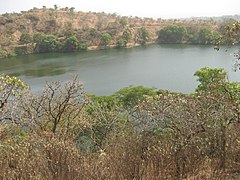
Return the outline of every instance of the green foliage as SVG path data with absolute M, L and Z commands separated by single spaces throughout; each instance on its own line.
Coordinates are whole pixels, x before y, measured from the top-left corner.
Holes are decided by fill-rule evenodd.
M 160 30 L 159 35 L 159 42 L 162 43 L 182 43 L 187 34 L 187 30 L 185 26 L 173 25 L 169 26 L 168 26 Z
M 86 42 L 80 42 L 79 47 L 80 50 L 87 50 L 88 48 L 88 46 Z
M 132 38 L 131 32 L 127 30 L 126 29 L 123 33 L 122 38 L 127 41 L 127 42 L 131 40 Z
M 32 54 L 34 51 L 34 47 L 31 43 L 31 45 L 24 45 L 16 47 L 15 48 L 15 52 L 17 55 Z
M 100 107 L 103 107 L 109 109 L 117 107 L 123 107 L 129 109 L 133 108 L 135 106 L 139 103 L 142 102 L 146 95 L 147 96 L 152 96 L 157 94 L 156 88 L 148 88 L 141 86 L 130 86 L 119 90 L 112 95 L 110 96 L 101 96 L 91 95 L 91 99 L 93 100 L 93 103 L 96 103 L 100 105 Z
M 89 32 L 90 36 L 93 36 L 91 37 L 95 38 L 99 36 L 99 33 L 96 29 L 92 28 L 90 30 L 90 34 Z
M 199 40 L 199 34 L 195 32 L 196 33 L 188 34 L 188 38 L 190 42 L 190 43 L 194 44 L 198 44 L 199 42 L 198 38 Z
M 8 90 L 13 94 L 18 94 L 24 90 L 29 89 L 29 87 L 21 80 L 13 76 L 12 77 L 7 75 L 0 75 L 0 89 L 1 93 L 4 91 Z
M 80 47 L 80 43 L 78 39 L 77 40 L 76 36 L 71 36 L 67 38 L 64 43 L 63 48 L 65 51 L 75 51 L 79 49 Z
M 36 51 L 40 53 L 55 52 L 57 52 L 60 48 L 61 44 L 60 43 L 55 36 L 51 35 L 46 35 L 44 36 L 38 37 L 38 41 L 36 45 Z
M 139 44 L 145 45 L 149 38 L 149 33 L 146 29 L 146 28 L 143 27 L 139 29 L 138 32 L 138 41 L 141 43 Z
M 111 42 L 112 38 L 112 36 L 108 33 L 103 33 L 101 36 L 101 44 L 105 46 L 106 46 Z
M 124 27 L 126 26 L 128 22 L 127 18 L 123 17 L 122 17 L 119 22 L 123 28 Z
M 8 57 L 8 52 L 5 50 L 1 48 L 1 45 L 0 47 L 0 58 L 4 58 Z
M 126 40 L 122 38 L 121 38 L 117 40 L 117 47 L 126 47 L 127 44 L 127 40 Z
M 225 69 L 219 68 L 213 68 L 205 67 L 195 72 L 194 76 L 196 76 L 198 77 L 197 81 L 201 82 L 200 83 L 197 88 L 196 90 L 197 92 L 204 91 L 208 90 L 212 88 L 211 85 L 221 85 L 221 84 L 226 82 L 227 78 L 227 73 L 223 70 Z
M 3 108 L 8 104 L 9 99 L 10 99 L 19 95 L 25 90 L 29 89 L 29 88 L 24 82 L 17 78 L 13 76 L 14 77 L 11 77 L 7 75 L 0 75 L 0 113 L 0 121 L 4 120 L 6 118 L 4 117 L 7 110 Z
M 122 106 L 128 109 L 132 108 L 135 106 L 145 98 L 145 96 L 151 96 L 156 95 L 156 89 L 154 88 L 148 88 L 141 86 L 130 86 L 122 89 L 113 94 L 113 95 L 119 102 Z
M 33 37 L 33 42 L 36 43 L 40 43 L 40 42 L 42 38 L 44 36 L 38 33 L 36 34 L 34 34 Z
M 111 95 L 112 96 L 103 96 L 91 95 L 90 97 L 93 102 L 93 104 L 98 104 L 101 108 L 105 109 L 109 109 L 110 110 L 115 107 L 119 105 L 119 103 L 115 96 Z
M 214 40 L 219 38 L 220 36 L 218 33 L 214 32 L 209 29 L 205 28 L 203 28 L 199 30 L 198 38 L 198 42 L 201 44 L 212 44 Z
M 19 42 L 20 40 L 21 45 L 22 44 L 32 43 L 33 39 L 28 33 L 23 33 L 20 37 Z

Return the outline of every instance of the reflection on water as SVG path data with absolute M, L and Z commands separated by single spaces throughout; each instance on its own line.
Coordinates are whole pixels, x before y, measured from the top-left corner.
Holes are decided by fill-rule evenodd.
M 106 50 L 71 53 L 55 54 L 46 54 L 19 56 L 0 60 L 0 73 L 3 73 L 16 76 L 21 78 L 27 83 L 36 91 L 42 88 L 46 81 L 50 81 L 57 80 L 66 81 L 76 74 L 79 75 L 80 79 L 84 84 L 86 90 L 91 93 L 102 94 L 110 94 L 125 86 L 134 85 L 141 85 L 149 87 L 153 86 L 162 89 L 166 89 L 179 92 L 191 92 L 196 88 L 197 84 L 196 79 L 193 75 L 195 71 L 205 66 L 214 67 L 223 67 L 229 72 L 231 80 L 240 80 L 239 73 L 235 73 L 230 69 L 232 68 L 231 51 L 225 52 L 224 50 L 220 51 L 215 51 L 212 47 L 200 46 L 178 45 L 155 45 L 153 46 L 141 47 L 129 49 L 112 49 Z

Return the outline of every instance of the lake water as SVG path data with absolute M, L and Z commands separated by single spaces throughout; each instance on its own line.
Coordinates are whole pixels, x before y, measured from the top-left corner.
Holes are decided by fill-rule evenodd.
M 198 84 L 195 77 L 193 75 L 195 71 L 203 67 L 221 67 L 229 72 L 229 79 L 232 81 L 240 81 L 240 71 L 235 72 L 232 70 L 233 60 L 233 49 L 226 51 L 224 47 L 219 51 L 214 50 L 213 47 L 207 46 L 179 45 L 152 45 L 150 46 L 133 48 L 129 49 L 110 49 L 106 50 L 59 54 L 45 54 L 21 56 L 3 59 L 0 59 L 0 73 L 14 75 L 20 78 L 30 85 L 33 91 L 38 91 L 42 89 L 45 83 L 57 80 L 64 82 L 70 79 L 75 75 L 79 76 L 80 81 L 82 81 L 87 92 L 99 95 L 108 95 L 124 87 L 132 85 L 136 86 L 140 85 L 148 87 L 155 87 L 159 89 L 165 89 L 177 92 L 189 93 L 194 91 Z

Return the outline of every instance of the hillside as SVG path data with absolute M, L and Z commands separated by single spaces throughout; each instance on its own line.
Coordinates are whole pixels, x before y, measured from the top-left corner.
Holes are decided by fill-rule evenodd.
M 75 12 L 74 8 L 50 9 L 44 7 L 40 9 L 36 8 L 27 11 L 23 11 L 20 13 L 13 13 L 0 15 L 0 57 L 6 57 L 21 54 L 25 54 L 45 52 L 38 49 L 38 41 L 40 36 L 53 35 L 50 37 L 62 45 L 59 49 L 54 51 L 62 52 L 64 44 L 69 37 L 75 37 L 69 40 L 71 46 L 66 47 L 64 50 L 68 51 L 92 49 L 100 49 L 110 47 L 128 47 L 137 46 L 143 44 L 157 43 L 159 36 L 159 32 L 161 29 L 170 25 L 183 25 L 187 27 L 188 31 L 198 31 L 199 29 L 204 27 L 213 30 L 220 31 L 225 22 L 220 20 L 216 21 L 210 20 L 165 20 L 161 19 L 155 20 L 151 18 L 127 17 L 121 17 L 116 14 L 112 14 L 88 12 Z M 73 40 L 77 41 L 77 45 L 73 47 Z M 111 36 L 106 36 L 107 33 Z

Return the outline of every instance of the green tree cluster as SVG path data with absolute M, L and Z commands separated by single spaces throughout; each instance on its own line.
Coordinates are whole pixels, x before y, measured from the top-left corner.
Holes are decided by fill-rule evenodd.
M 33 41 L 36 43 L 35 52 L 41 53 L 56 52 L 69 52 L 81 50 L 87 50 L 87 44 L 84 42 L 80 42 L 76 36 L 71 33 L 70 35 L 68 32 L 68 35 L 65 40 L 59 40 L 56 36 L 52 35 L 43 35 L 37 34 L 33 36 Z
M 186 38 L 187 34 L 187 30 L 185 26 L 171 25 L 172 26 L 168 26 L 160 30 L 159 35 L 159 42 L 162 43 L 183 43 L 184 38 Z
M 160 30 L 159 35 L 159 43 L 167 43 L 171 44 L 175 43 L 179 44 L 183 43 L 200 44 L 206 45 L 207 44 L 212 44 L 220 38 L 220 33 L 219 33 L 208 28 L 202 28 L 195 30 L 192 32 L 188 32 L 186 27 L 182 25 L 170 25 Z
M 217 41 L 220 37 L 219 33 L 216 32 L 206 28 L 201 28 L 199 31 L 197 37 L 198 35 L 197 43 L 202 44 L 213 44 L 216 39 Z

